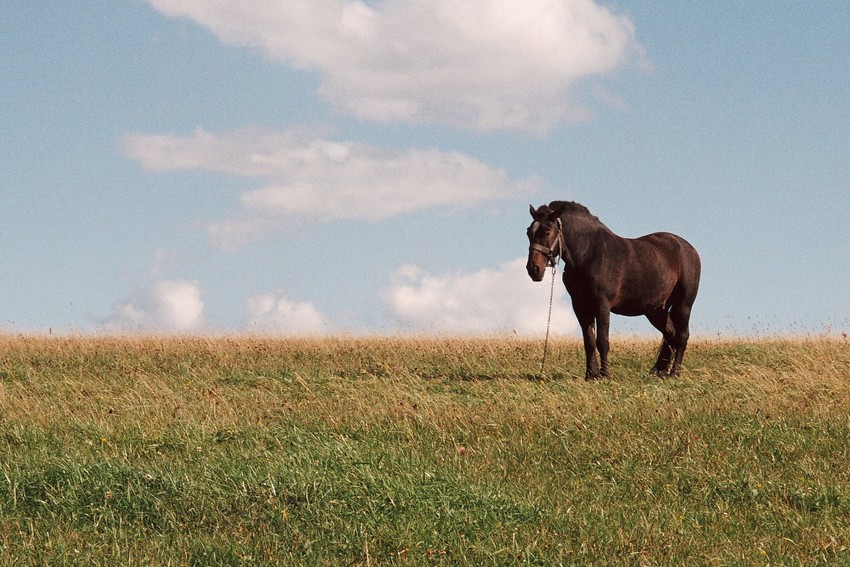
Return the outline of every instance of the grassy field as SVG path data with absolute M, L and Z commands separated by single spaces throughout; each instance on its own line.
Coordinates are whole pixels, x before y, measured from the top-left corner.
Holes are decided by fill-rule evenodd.
M 465 564 L 476 565 L 785 565 L 850 564 L 850 344 L 846 339 L 692 340 L 680 379 L 664 380 L 648 376 L 656 343 L 616 337 L 612 342 L 613 379 L 589 383 L 583 381 L 583 357 L 578 341 L 554 342 L 547 379 L 535 379 L 542 348 L 540 341 L 477 339 L 62 338 L 0 336 L 0 565 L 300 565 Z

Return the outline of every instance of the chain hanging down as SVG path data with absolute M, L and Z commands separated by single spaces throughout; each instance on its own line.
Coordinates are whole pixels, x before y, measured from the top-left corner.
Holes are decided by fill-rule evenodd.
M 549 307 L 548 311 L 546 332 L 545 336 L 543 353 L 539 377 L 542 381 L 544 377 L 544 370 L 548 352 L 548 347 L 550 331 L 554 292 L 555 282 L 557 270 L 557 261 L 552 263 L 552 278 L 550 290 Z

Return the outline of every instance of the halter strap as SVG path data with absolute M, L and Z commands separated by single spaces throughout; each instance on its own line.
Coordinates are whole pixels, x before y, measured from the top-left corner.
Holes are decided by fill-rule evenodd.
M 547 257 L 549 266 L 557 266 L 559 259 L 563 254 L 564 246 L 563 231 L 562 222 L 559 216 L 556 222 L 557 224 L 557 233 L 556 237 L 548 247 L 541 244 L 533 243 L 529 245 L 529 251 L 536 251 Z M 554 249 L 555 244 L 557 244 L 557 253 Z

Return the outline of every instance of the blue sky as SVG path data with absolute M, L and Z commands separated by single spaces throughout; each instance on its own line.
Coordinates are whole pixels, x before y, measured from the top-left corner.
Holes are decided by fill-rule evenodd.
M 14 2 L 4 6 L 0 24 L 0 260 L 0 332 L 382 333 L 543 333 L 550 280 L 534 285 L 524 272 L 528 207 L 561 198 L 581 202 L 619 235 L 632 237 L 659 230 L 679 233 L 697 247 L 703 259 L 703 279 L 692 319 L 692 334 L 842 333 L 850 330 L 850 9 L 846 2 L 692 3 L 557 1 L 306 1 L 141 0 L 124 2 Z M 553 322 L 558 333 L 576 334 L 565 291 L 559 284 Z M 645 319 L 613 318 L 613 332 L 653 333 Z

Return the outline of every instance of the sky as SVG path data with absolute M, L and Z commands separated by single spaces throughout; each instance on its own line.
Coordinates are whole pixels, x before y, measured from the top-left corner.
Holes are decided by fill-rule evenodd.
M 528 208 L 561 199 L 580 202 L 616 233 L 627 238 L 664 230 L 682 235 L 700 251 L 704 273 L 690 323 L 693 336 L 850 333 L 850 2 L 595 2 L 591 0 L 286 0 L 145 0 L 5 2 L 0 26 L 0 333 L 421 334 L 544 334 L 551 278 L 535 284 L 526 275 Z M 558 280 L 552 318 L 553 334 L 579 336 L 566 291 Z M 645 318 L 612 317 L 612 333 L 654 334 Z

